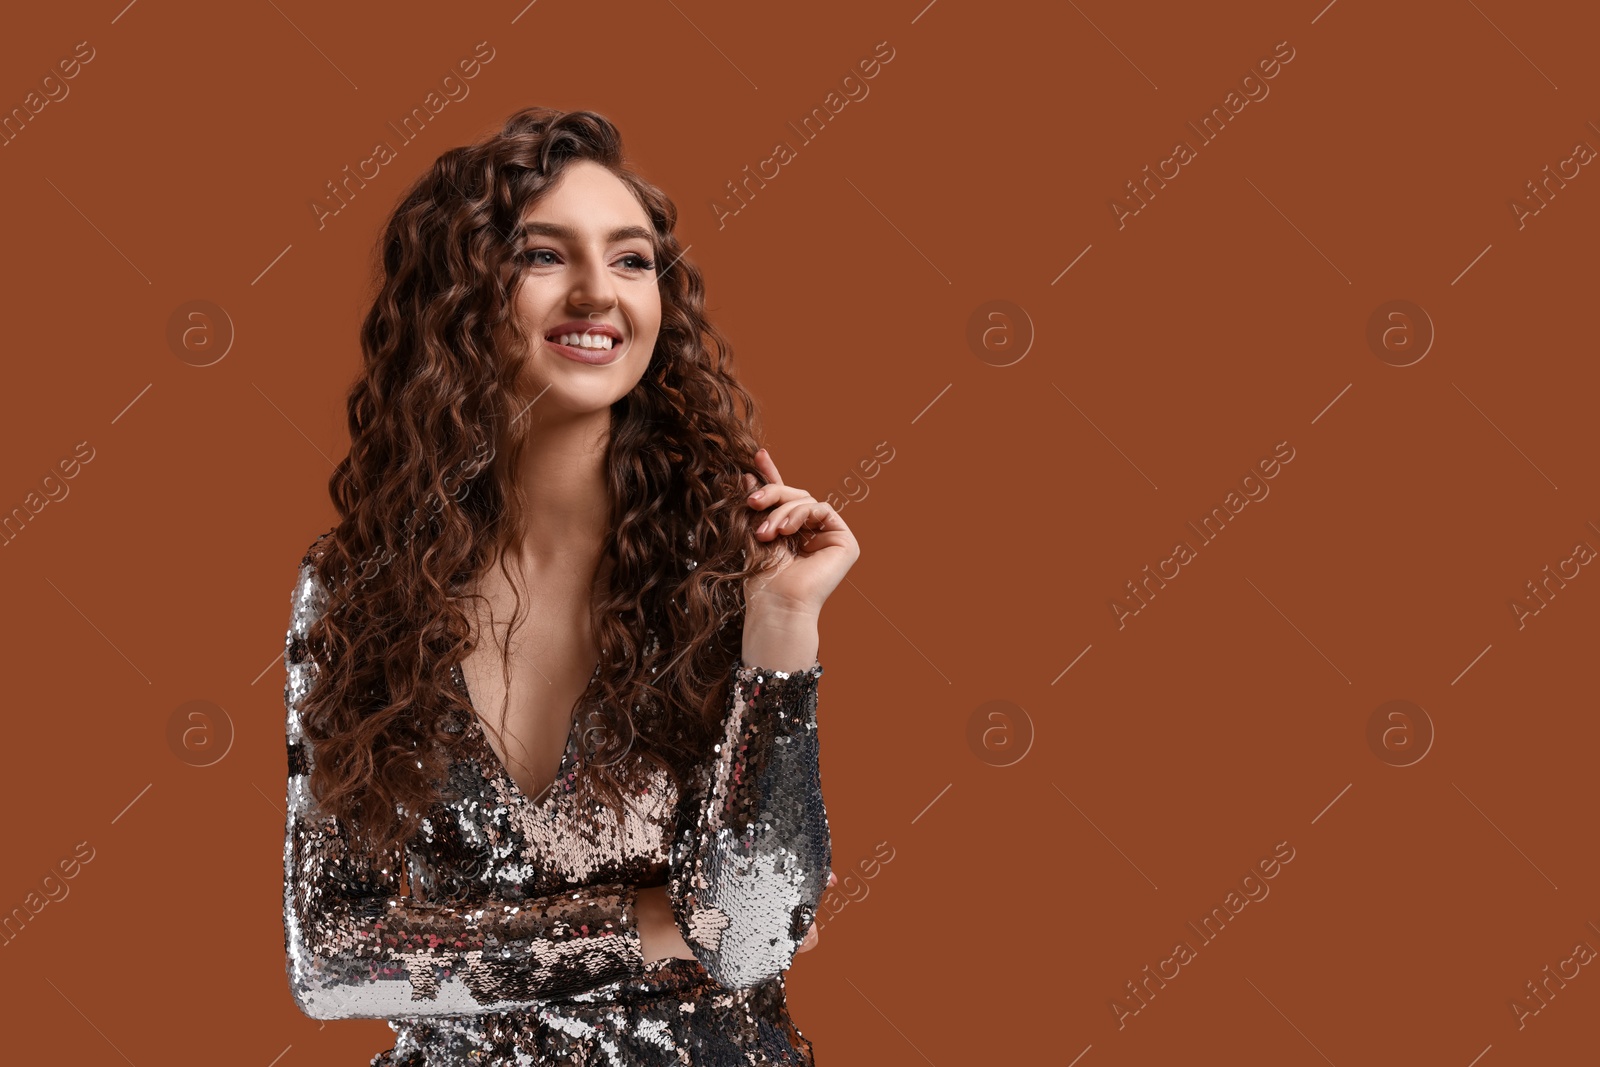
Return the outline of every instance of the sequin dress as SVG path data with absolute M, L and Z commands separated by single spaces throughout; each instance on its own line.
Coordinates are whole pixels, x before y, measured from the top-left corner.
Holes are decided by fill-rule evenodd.
M 448 1065 L 680 1065 L 813 1064 L 812 1046 L 788 1015 L 784 974 L 816 914 L 831 860 L 831 839 L 820 787 L 815 696 L 822 666 L 784 673 L 734 661 L 723 734 L 682 796 L 662 769 L 653 767 L 621 819 L 572 785 L 582 756 L 575 722 L 556 782 L 535 802 L 522 793 L 490 746 L 475 713 L 454 716 L 449 728 L 470 734 L 435 808 L 405 846 L 375 856 L 356 846 L 339 822 L 320 811 L 307 785 L 314 754 L 300 727 L 299 708 L 317 678 L 306 637 L 329 598 L 306 553 L 300 564 L 285 647 L 288 769 L 283 908 L 288 979 L 295 1004 L 313 1019 L 384 1018 L 395 1033 L 395 1045 L 372 1058 L 371 1067 L 444 1067 Z M 634 908 L 639 888 L 666 885 L 680 931 L 697 958 L 644 962 Z M 453 681 L 470 701 L 459 667 Z

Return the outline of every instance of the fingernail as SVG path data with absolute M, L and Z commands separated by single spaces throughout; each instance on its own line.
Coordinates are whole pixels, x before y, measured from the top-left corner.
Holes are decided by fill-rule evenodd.
M 835 874 L 830 870 L 828 877 L 828 884 L 831 885 L 835 884 L 837 882 L 837 878 Z
M 770 520 L 762 523 L 757 529 L 757 533 L 765 533 L 770 525 Z

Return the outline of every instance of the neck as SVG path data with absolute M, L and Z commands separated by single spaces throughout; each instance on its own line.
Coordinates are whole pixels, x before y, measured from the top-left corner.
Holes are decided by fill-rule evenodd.
M 534 418 L 536 404 L 524 416 L 527 438 L 514 478 L 526 502 L 523 528 L 513 539 L 523 567 L 534 572 L 559 571 L 594 575 L 611 520 L 604 464 L 610 429 L 610 409 L 574 416 L 559 414 L 542 420 Z

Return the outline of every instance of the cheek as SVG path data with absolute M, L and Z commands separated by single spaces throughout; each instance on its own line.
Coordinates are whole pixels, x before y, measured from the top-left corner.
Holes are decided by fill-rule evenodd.
M 659 300 L 635 301 L 625 308 L 630 322 L 633 335 L 640 343 L 646 354 L 653 351 L 658 337 L 662 314 Z

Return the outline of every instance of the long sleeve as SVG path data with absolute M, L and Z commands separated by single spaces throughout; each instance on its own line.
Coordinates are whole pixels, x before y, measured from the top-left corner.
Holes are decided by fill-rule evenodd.
M 681 934 L 710 976 L 725 988 L 749 988 L 785 972 L 816 915 L 831 861 L 831 836 L 821 789 L 816 709 L 820 662 L 798 672 L 773 671 L 736 660 L 731 667 L 730 704 L 720 740 L 693 790 L 688 792 L 669 862 L 669 893 Z
M 405 859 L 400 848 L 375 855 L 357 844 L 337 820 L 320 812 L 307 784 L 314 754 L 301 729 L 300 708 L 318 673 L 306 644 L 311 625 L 326 608 L 327 591 L 311 567 L 308 553 L 295 586 L 285 652 L 288 767 L 284 910 L 287 971 L 293 997 L 304 1014 L 321 1019 L 473 1014 L 530 1007 L 545 998 L 587 990 L 643 975 L 644 961 L 635 915 L 636 885 L 604 884 L 549 896 L 512 900 L 487 899 L 460 906 L 419 900 L 400 888 Z

